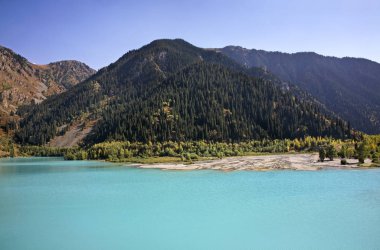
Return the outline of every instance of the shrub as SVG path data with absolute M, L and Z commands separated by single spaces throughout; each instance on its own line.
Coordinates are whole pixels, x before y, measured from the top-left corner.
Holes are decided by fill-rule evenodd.
M 322 146 L 319 150 L 319 160 L 322 162 L 324 162 L 324 160 L 326 156 L 326 152 L 324 148 Z
M 333 145 L 329 145 L 327 148 L 326 153 L 326 157 L 330 159 L 332 161 L 334 157 L 336 157 L 337 154 L 335 149 Z
M 75 155 L 70 152 L 69 152 L 65 154 L 64 157 L 65 160 L 76 160 L 76 159 Z
M 374 152 L 371 156 L 372 160 L 372 163 L 380 163 L 379 157 L 379 153 Z

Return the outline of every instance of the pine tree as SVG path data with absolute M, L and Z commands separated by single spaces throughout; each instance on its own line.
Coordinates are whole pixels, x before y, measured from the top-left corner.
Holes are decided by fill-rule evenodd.
M 319 158 L 321 162 L 324 162 L 324 160 L 326 156 L 326 152 L 324 148 L 322 146 L 319 150 Z

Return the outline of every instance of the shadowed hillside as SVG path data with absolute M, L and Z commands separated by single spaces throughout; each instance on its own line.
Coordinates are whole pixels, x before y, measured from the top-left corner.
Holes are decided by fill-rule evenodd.
M 222 49 L 216 49 L 246 67 L 261 67 L 270 71 L 283 80 L 292 82 L 307 91 L 327 107 L 344 119 L 350 122 L 353 127 L 368 133 L 380 133 L 380 64 L 365 59 L 351 58 L 339 58 L 322 56 L 315 53 L 299 53 L 291 54 L 276 52 L 268 52 L 254 49 L 250 50 L 235 46 L 229 46 Z

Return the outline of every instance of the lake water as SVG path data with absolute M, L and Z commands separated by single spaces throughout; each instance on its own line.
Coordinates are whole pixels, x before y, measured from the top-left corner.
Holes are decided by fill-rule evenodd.
M 59 158 L 0 159 L 0 250 L 27 249 L 45 250 L 75 249 L 214 249 L 380 249 L 380 170 L 346 170 L 249 172 L 245 171 L 226 172 L 212 171 L 167 171 L 129 168 L 102 162 L 84 161 L 64 161 Z

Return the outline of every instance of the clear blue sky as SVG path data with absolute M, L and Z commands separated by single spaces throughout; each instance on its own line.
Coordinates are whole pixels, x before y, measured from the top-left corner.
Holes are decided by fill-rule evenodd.
M 374 0 L 267 0 L 245 0 L 223 1 L 189 0 L 185 1 L 175 0 L 154 1 L 150 0 L 125 1 L 119 0 L 0 0 L 0 44 L 13 50 L 35 63 L 42 64 L 65 59 L 74 59 L 82 61 L 96 69 L 106 66 L 117 59 L 129 50 L 138 48 L 155 39 L 164 38 L 182 38 L 199 47 L 223 47 L 227 45 L 239 45 L 243 47 L 285 52 L 314 51 L 323 55 L 362 57 L 380 62 L 380 0 Z

